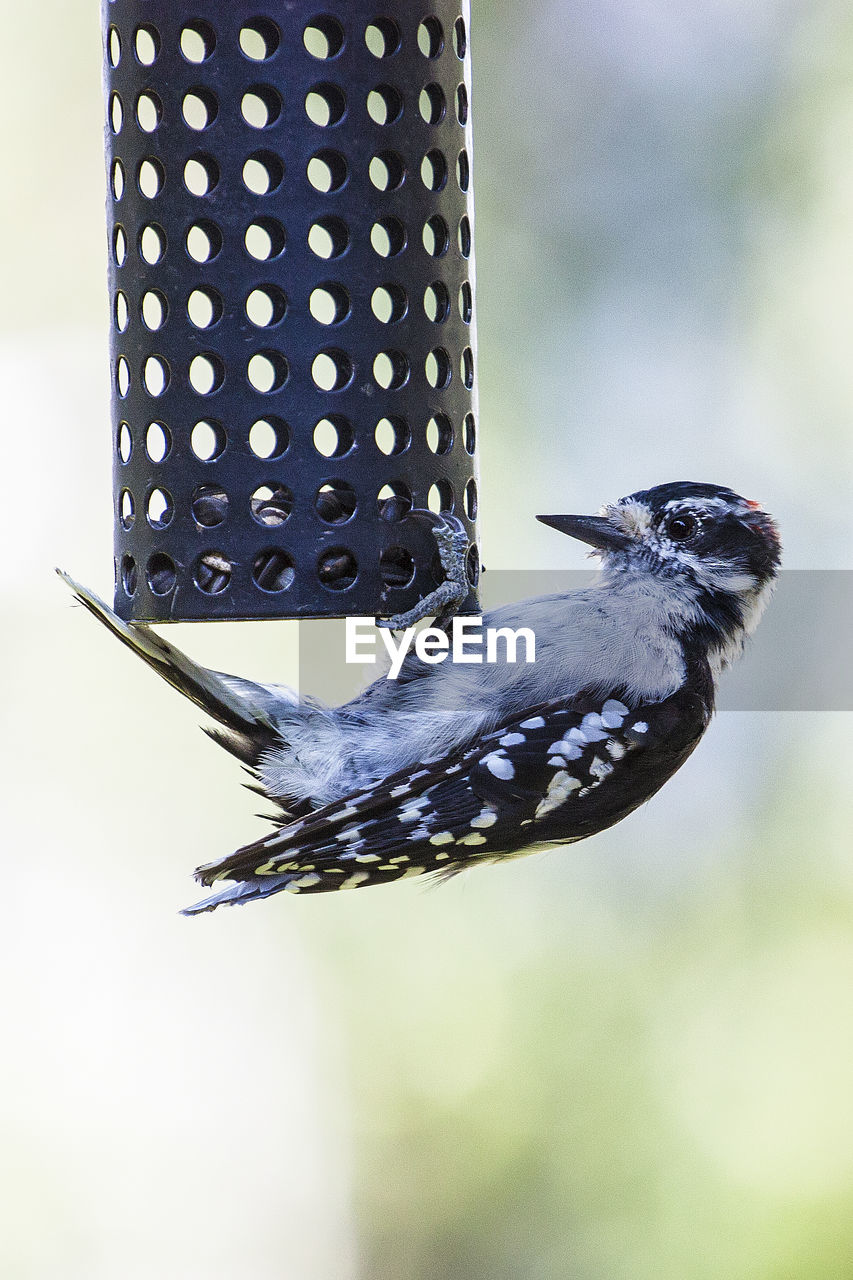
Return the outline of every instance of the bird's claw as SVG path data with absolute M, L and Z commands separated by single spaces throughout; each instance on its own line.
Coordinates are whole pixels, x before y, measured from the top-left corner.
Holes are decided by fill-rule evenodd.
M 376 626 L 394 630 L 405 629 L 428 617 L 434 617 L 436 627 L 442 629 L 463 603 L 470 591 L 467 569 L 468 535 L 460 519 L 451 515 L 416 511 L 411 515 L 430 516 L 432 525 L 431 532 L 436 542 L 440 562 L 445 574 L 445 579 L 410 609 L 387 618 L 377 618 Z

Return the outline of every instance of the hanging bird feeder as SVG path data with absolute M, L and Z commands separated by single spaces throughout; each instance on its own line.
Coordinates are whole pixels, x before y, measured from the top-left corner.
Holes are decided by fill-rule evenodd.
M 229 0 L 197 6 L 174 0 L 105 0 L 103 7 L 107 89 L 112 401 L 114 438 L 116 613 L 136 621 L 395 615 L 418 606 L 445 577 L 434 530 L 447 515 L 467 547 L 465 612 L 477 612 L 476 347 L 474 325 L 468 6 L 456 0 L 387 1 L 378 12 L 354 0 L 253 4 Z

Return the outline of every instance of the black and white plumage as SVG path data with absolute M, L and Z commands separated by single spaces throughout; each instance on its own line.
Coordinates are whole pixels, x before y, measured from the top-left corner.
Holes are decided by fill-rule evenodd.
M 230 883 L 187 911 L 191 914 L 284 891 L 302 893 L 351 888 L 434 872 L 452 874 L 467 866 L 584 838 L 618 822 L 656 792 L 690 755 L 711 720 L 717 676 L 740 652 L 769 598 L 781 560 L 776 524 L 761 507 L 720 486 L 682 482 L 636 493 L 592 516 L 541 516 L 542 521 L 590 544 L 601 557 L 602 573 L 591 588 L 507 605 L 484 616 L 485 626 L 531 628 L 536 634 L 535 664 L 428 665 L 410 653 L 396 681 L 380 679 L 349 703 L 333 709 L 300 698 L 284 687 L 260 685 L 203 669 L 144 625 L 124 623 L 87 590 L 70 583 L 83 603 L 166 679 L 219 722 L 216 738 L 251 768 L 263 793 L 280 807 L 283 824 L 270 835 L 196 871 L 202 884 Z

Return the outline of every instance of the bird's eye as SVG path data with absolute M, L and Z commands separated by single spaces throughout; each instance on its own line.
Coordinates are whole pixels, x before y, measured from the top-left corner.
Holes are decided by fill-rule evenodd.
M 664 530 L 672 541 L 679 542 L 687 541 L 698 529 L 698 521 L 693 515 L 682 513 L 673 516 L 668 520 Z

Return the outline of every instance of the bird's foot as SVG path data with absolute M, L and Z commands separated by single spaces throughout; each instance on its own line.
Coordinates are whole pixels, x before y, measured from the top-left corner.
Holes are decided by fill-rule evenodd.
M 431 531 L 437 544 L 439 559 L 446 578 L 410 609 L 387 618 L 376 618 L 377 626 L 392 630 L 405 629 L 428 617 L 434 617 L 436 627 L 443 630 L 470 592 L 467 569 L 468 535 L 459 517 L 427 511 L 414 511 L 410 514 L 430 518 L 432 525 Z

